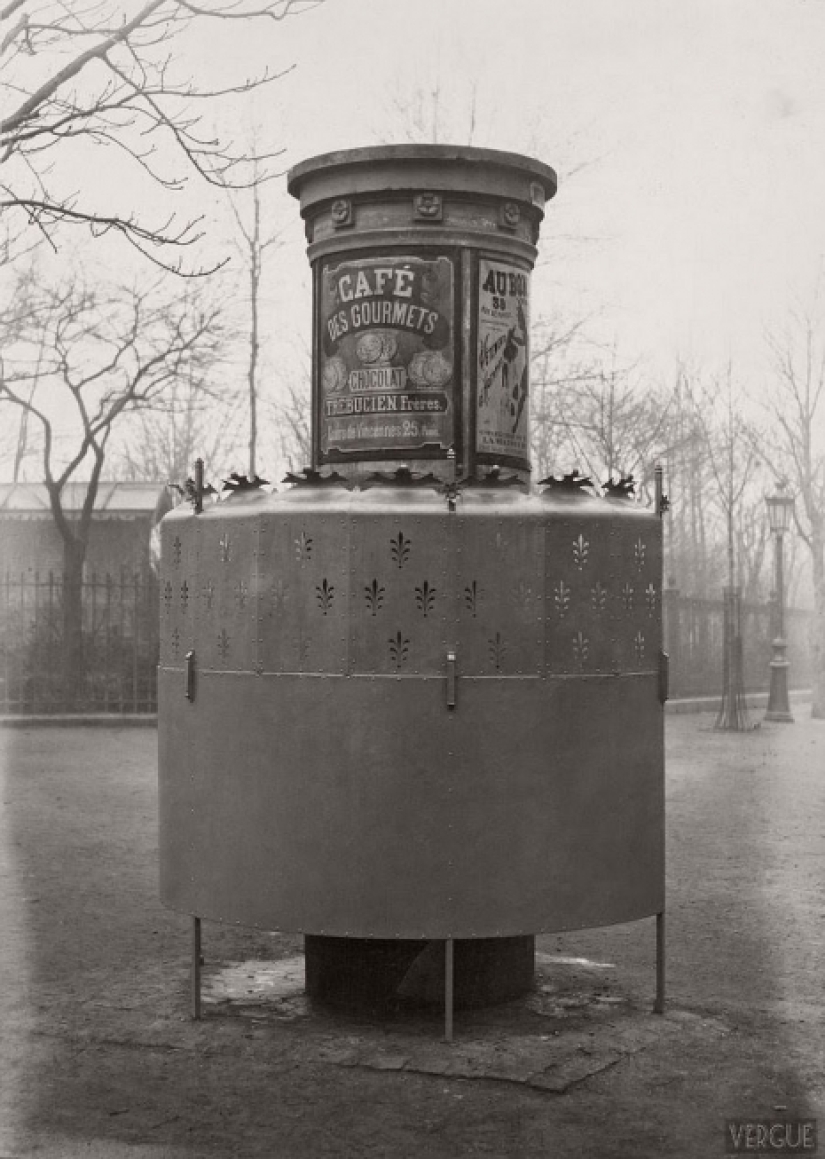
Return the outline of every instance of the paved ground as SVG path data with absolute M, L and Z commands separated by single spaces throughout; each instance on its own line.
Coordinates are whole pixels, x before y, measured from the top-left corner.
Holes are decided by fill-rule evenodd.
M 205 924 L 205 1020 L 195 1025 L 187 1017 L 188 922 L 163 910 L 156 899 L 155 735 L 150 729 L 56 728 L 0 730 L 0 1028 L 0 1159 L 68 1157 L 174 1159 L 262 1156 L 283 1159 L 474 1156 L 710 1159 L 724 1154 L 725 1118 L 819 1115 L 825 1132 L 825 1000 L 821 986 L 825 919 L 825 727 L 799 708 L 795 726 L 766 726 L 750 735 L 713 733 L 709 715 L 668 719 L 669 1008 L 664 1018 L 653 1015 L 654 921 L 539 941 L 539 987 L 529 999 L 487 1014 L 459 1015 L 454 1045 L 438 1041 L 438 1022 L 400 1021 L 385 1026 L 312 1012 L 300 994 L 300 941 Z

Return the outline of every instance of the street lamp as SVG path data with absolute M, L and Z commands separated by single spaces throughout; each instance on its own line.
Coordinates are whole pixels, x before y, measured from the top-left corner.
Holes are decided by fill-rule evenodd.
M 767 708 L 764 719 L 769 721 L 792 722 L 793 718 L 790 710 L 788 688 L 788 662 L 785 655 L 787 646 L 784 628 L 784 594 L 783 539 L 785 533 L 789 530 L 794 503 L 793 497 L 785 492 L 785 481 L 779 483 L 777 492 L 766 498 L 770 530 L 775 539 L 776 635 L 772 643 L 773 657 L 770 663 L 770 688 Z

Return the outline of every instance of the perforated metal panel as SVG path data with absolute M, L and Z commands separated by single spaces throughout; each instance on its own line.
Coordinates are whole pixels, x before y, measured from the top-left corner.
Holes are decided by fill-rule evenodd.
M 279 520 L 264 515 L 260 522 L 259 577 L 260 668 L 265 672 L 294 672 L 343 673 L 347 671 L 348 655 L 347 641 L 349 617 L 348 518 L 346 511 L 307 510 L 288 508 Z
M 605 504 L 584 502 L 571 503 L 565 512 L 548 521 L 546 531 L 546 663 L 548 672 L 569 675 L 619 672 L 620 666 L 615 636 L 619 630 L 620 578 L 614 551 L 613 522 Z
M 160 613 L 160 664 L 178 668 L 184 664 L 186 655 L 194 646 L 197 563 L 197 521 L 193 515 L 188 519 L 181 519 L 173 525 L 169 523 L 163 524 L 161 530 Z
M 638 518 L 617 522 L 612 531 L 613 556 L 618 577 L 619 597 L 614 604 L 615 653 L 622 672 L 650 672 L 656 670 L 662 644 L 661 590 L 662 562 L 662 543 L 660 529 L 656 522 Z
M 452 635 L 452 577 L 450 573 L 450 530 L 443 512 L 432 502 L 396 514 L 381 508 L 353 515 L 351 549 L 350 653 L 352 674 L 443 676 L 448 643 Z
M 457 518 L 457 571 L 456 582 L 460 628 L 458 652 L 461 676 L 539 676 L 542 670 L 543 654 L 543 551 L 544 527 L 533 511 L 531 519 L 500 510 L 495 513 L 466 505 Z
M 548 521 L 546 532 L 546 662 L 548 674 L 615 674 L 656 671 L 661 640 L 660 623 L 661 530 L 657 519 L 624 506 L 611 509 L 606 503 L 586 500 L 569 504 L 569 510 Z
M 195 608 L 195 645 L 199 670 L 214 670 L 226 672 L 252 672 L 256 666 L 256 558 L 257 546 L 256 521 L 246 506 L 231 500 L 218 509 L 205 513 L 199 520 L 199 550 Z

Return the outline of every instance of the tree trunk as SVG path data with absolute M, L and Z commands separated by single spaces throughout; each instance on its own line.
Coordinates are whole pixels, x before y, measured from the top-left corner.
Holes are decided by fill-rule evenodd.
M 64 712 L 76 711 L 82 700 L 84 685 L 83 622 L 83 570 L 85 558 L 85 544 L 76 540 L 64 540 L 64 570 L 62 618 L 63 634 L 63 652 L 62 683 Z
M 812 640 L 812 717 L 825 720 L 825 546 L 821 535 L 815 535 L 812 544 L 812 563 L 815 613 Z

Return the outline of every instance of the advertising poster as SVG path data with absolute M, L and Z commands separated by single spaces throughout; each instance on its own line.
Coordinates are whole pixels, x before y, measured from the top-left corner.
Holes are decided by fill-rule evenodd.
M 529 312 L 529 273 L 510 263 L 481 258 L 479 264 L 478 369 L 477 452 L 528 460 Z
M 447 449 L 453 444 L 453 377 L 454 373 L 453 262 L 448 258 L 393 257 L 355 259 L 323 266 L 320 301 L 321 451 L 355 452 L 412 451 L 426 446 Z

